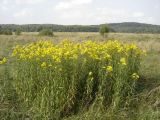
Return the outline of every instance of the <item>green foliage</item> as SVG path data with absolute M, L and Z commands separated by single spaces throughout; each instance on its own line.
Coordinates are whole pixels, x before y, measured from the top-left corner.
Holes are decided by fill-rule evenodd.
M 11 30 L 7 29 L 3 30 L 0 30 L 0 35 L 12 35 L 13 34 Z
M 39 34 L 39 35 L 44 36 L 51 36 L 52 38 L 53 34 L 52 30 L 48 29 L 44 29 L 40 31 Z
M 3 34 L 8 35 L 12 35 L 13 34 L 11 30 L 7 30 L 3 32 L 5 33 Z
M 74 115 L 73 114 L 67 115 L 63 114 L 64 116 L 63 120 L 160 120 L 160 107 L 153 106 L 160 97 L 158 96 L 160 90 L 155 91 L 160 83 L 160 73 L 159 69 L 160 67 L 160 63 L 159 48 L 160 44 L 159 40 L 160 36 L 159 34 L 135 34 L 111 33 L 108 39 L 113 38 L 120 40 L 123 43 L 129 43 L 133 42 L 137 44 L 142 48 L 148 49 L 147 56 L 143 58 L 143 61 L 141 62 L 140 75 L 140 80 L 137 81 L 138 85 L 136 87 L 135 95 L 128 100 L 132 102 L 131 103 L 129 108 L 125 107 L 126 108 L 119 109 L 119 111 L 113 111 L 113 109 L 104 110 L 98 102 L 101 99 L 98 99 L 91 104 L 90 103 L 86 104 L 87 108 L 81 107 L 77 111 L 79 112 Z M 0 65 L 0 120 L 24 120 L 31 119 L 36 120 L 36 118 L 39 120 L 44 120 L 38 113 L 33 111 L 33 108 L 29 109 L 22 105 L 22 100 L 13 86 L 14 80 L 11 74 L 16 71 L 12 70 L 16 68 L 12 63 L 14 61 L 8 62 L 8 67 L 4 68 L 6 65 Z M 4 35 L 0 36 L 0 60 L 2 60 L 3 56 L 8 56 L 15 45 L 20 44 L 24 44 L 28 43 L 33 42 L 40 37 L 32 34 L 27 35 L 21 35 L 23 40 L 19 40 L 19 37 L 13 36 L 6 36 Z M 56 43 L 64 38 L 69 38 L 75 41 L 85 40 L 81 38 L 86 38 L 88 35 L 95 39 L 102 38 L 98 34 L 88 33 L 77 33 L 75 36 L 75 33 L 56 33 L 57 38 L 49 38 Z M 89 95 L 92 87 L 92 81 L 88 81 L 87 86 Z M 40 69 L 35 69 L 35 74 L 27 74 L 29 75 L 36 76 L 36 71 Z M 48 104 L 44 107 L 41 108 L 43 109 L 47 106 L 53 106 L 53 104 Z M 33 71 L 33 66 L 31 66 L 29 70 Z M 64 109 L 69 113 L 73 113 L 67 109 Z M 28 77 L 26 73 L 24 77 L 22 73 L 23 81 L 26 75 Z M 90 64 L 95 66 L 92 61 Z M 40 38 L 44 39 L 47 37 L 42 37 Z M 81 69 L 82 73 L 85 69 Z M 54 83 L 53 79 L 50 80 Z M 32 80 L 26 78 L 26 80 Z M 45 102 L 49 99 L 48 99 L 43 101 Z M 45 75 L 46 73 L 41 72 Z M 95 67 L 95 72 L 97 70 Z M 27 89 L 26 86 L 23 87 Z M 46 94 L 47 98 L 49 96 Z M 34 112 L 36 114 L 31 114 Z M 44 90 L 42 89 L 40 92 Z M 59 110 L 56 111 L 59 112 Z M 45 119 L 48 120 L 48 118 Z M 44 77 L 46 76 L 41 76 Z M 38 88 L 33 88 L 36 89 Z
M 4 34 L 3 33 L 1 29 L 0 31 L 0 35 Z
M 109 33 L 109 29 L 107 25 L 102 25 L 101 24 L 100 29 L 99 31 L 102 36 L 105 36 L 105 34 Z
M 66 25 L 47 24 L 36 24 L 18 25 L 8 25 L 10 24 L 2 25 L 0 23 L 0 27 L 3 29 L 12 29 L 10 30 L 15 31 L 18 29 L 16 28 L 21 28 L 22 32 L 38 32 L 44 29 L 49 29 L 53 31 L 54 32 L 99 32 L 100 25 L 70 25 L 64 26 Z M 126 22 L 128 23 L 114 23 L 108 24 L 109 30 L 111 32 L 128 33 L 160 33 L 160 26 L 158 25 L 154 25 L 138 23 L 130 23 Z
M 21 35 L 21 31 L 22 30 L 18 29 L 15 31 L 15 35 Z
M 38 119 L 40 118 L 47 119 L 55 119 L 74 114 L 81 111 L 81 109 L 85 109 L 91 105 L 96 104 L 104 110 L 111 108 L 115 111 L 128 106 L 130 103 L 129 99 L 130 99 L 134 92 L 135 84 L 139 77 L 137 74 L 139 69 L 140 59 L 141 55 L 141 51 L 134 45 L 123 45 L 116 41 L 109 41 L 106 43 L 98 43 L 90 41 L 81 44 L 65 41 L 57 45 L 50 42 L 45 41 L 39 41 L 41 42 L 33 43 L 28 45 L 15 47 L 12 55 L 14 60 L 14 71 L 13 80 L 14 87 L 22 102 L 26 109 L 32 109 L 30 114 L 31 114 Z

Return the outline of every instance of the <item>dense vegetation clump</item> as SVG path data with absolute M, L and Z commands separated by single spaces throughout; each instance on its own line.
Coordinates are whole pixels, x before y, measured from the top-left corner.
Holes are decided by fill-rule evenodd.
M 61 43 L 57 44 L 53 44 L 52 42 L 44 41 L 33 43 L 27 45 L 21 46 L 16 46 L 12 54 L 13 59 L 15 67 L 14 68 L 13 84 L 16 91 L 22 102 L 22 104 L 29 115 L 36 119 L 56 119 L 73 114 L 77 113 L 86 108 L 91 108 L 98 105 L 100 109 L 106 111 L 111 108 L 115 111 L 126 107 L 130 104 L 130 99 L 134 93 L 136 82 L 139 78 L 139 69 L 142 52 L 138 47 L 132 44 L 130 45 L 124 45 L 118 42 L 119 41 L 97 42 L 88 41 L 81 43 L 74 43 L 69 41 L 65 41 Z
M 102 36 L 106 36 L 107 33 L 109 33 L 109 29 L 107 25 L 101 25 L 100 30 L 99 31 Z
M 0 35 L 4 34 L 3 33 L 1 29 L 0 30 Z
M 13 34 L 11 30 L 7 29 L 5 30 L 1 30 L 0 28 L 0 35 L 12 35 Z
M 15 31 L 15 35 L 21 35 L 21 31 L 22 30 L 18 29 Z
M 39 35 L 44 36 L 51 36 L 52 38 L 53 34 L 52 30 L 48 29 L 44 29 L 40 31 L 39 34 Z

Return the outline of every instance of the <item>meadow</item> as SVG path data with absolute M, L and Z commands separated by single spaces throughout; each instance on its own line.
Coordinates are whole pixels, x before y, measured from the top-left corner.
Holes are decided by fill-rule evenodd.
M 160 119 L 160 57 L 160 34 L 143 34 L 121 33 L 109 33 L 107 37 L 103 37 L 96 33 L 55 32 L 53 37 L 38 36 L 38 33 L 23 33 L 19 36 L 13 35 L 0 35 L 0 60 L 2 61 L 5 56 L 7 59 L 7 64 L 3 65 L 0 65 L 0 119 L 5 120 L 16 120 L 18 119 L 23 120 L 38 119 L 47 120 L 51 119 L 78 120 L 114 120 L 118 119 L 123 120 L 156 120 Z M 33 55 L 30 59 L 27 55 L 31 55 L 37 51 L 39 47 L 41 48 L 40 53 L 44 53 L 44 51 L 52 51 L 43 55 L 40 57 L 40 61 L 36 62 L 37 55 Z M 21 45 L 17 49 L 24 49 L 26 53 L 23 57 L 19 57 L 20 51 L 17 52 L 11 57 L 14 50 L 17 45 Z M 60 62 L 55 51 L 61 51 L 60 55 L 64 53 L 64 58 L 61 56 Z M 59 61 L 55 63 L 50 58 L 52 56 L 56 56 L 55 60 Z M 146 51 L 146 55 L 140 55 L 142 51 Z M 85 48 L 93 48 L 90 50 L 85 51 Z M 42 80 L 47 80 L 53 82 L 46 82 Z M 105 78 L 108 82 L 103 81 Z M 100 82 L 96 81 L 100 78 Z M 32 51 L 28 51 L 29 48 Z M 99 57 L 100 54 L 103 57 Z

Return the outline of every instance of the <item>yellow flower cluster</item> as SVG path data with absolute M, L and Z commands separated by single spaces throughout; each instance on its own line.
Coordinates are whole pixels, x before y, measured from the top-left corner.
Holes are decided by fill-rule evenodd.
M 121 58 L 120 61 L 120 62 L 122 65 L 126 65 L 126 61 L 125 58 Z
M 93 76 L 91 75 L 93 74 L 90 70 L 89 75 L 89 76 Z
M 0 65 L 3 64 L 4 64 L 8 61 L 7 60 L 5 57 L 0 61 Z
M 139 79 L 139 75 L 137 73 L 133 73 L 132 76 L 133 79 L 135 80 Z
M 44 68 L 47 67 L 52 67 L 52 63 L 54 62 L 56 63 L 60 63 L 64 60 L 76 60 L 81 57 L 85 58 L 84 59 L 84 61 L 89 58 L 94 60 L 101 61 L 112 61 L 113 58 L 111 57 L 116 56 L 120 56 L 118 57 L 117 57 L 122 65 L 127 65 L 127 58 L 129 54 L 131 51 L 134 52 L 134 56 L 142 54 L 142 51 L 135 45 L 126 45 L 122 44 L 117 41 L 97 42 L 90 41 L 86 41 L 82 43 L 74 43 L 66 40 L 58 44 L 54 44 L 50 41 L 41 41 L 27 45 L 23 46 L 19 46 L 19 45 L 15 47 L 13 52 L 12 55 L 13 56 L 17 58 L 18 60 L 37 61 L 41 61 L 40 66 Z M 107 69 L 108 73 L 109 72 L 113 71 L 111 67 L 113 66 L 108 66 Z
M 72 109 L 75 102 L 82 102 L 89 101 L 97 99 L 102 98 L 104 105 L 108 104 L 108 100 L 111 104 L 115 103 L 118 107 L 120 102 L 127 99 L 128 95 L 133 92 L 135 81 L 139 78 L 138 74 L 140 63 L 140 59 L 143 52 L 136 45 L 132 44 L 123 44 L 117 41 L 96 42 L 94 41 L 86 41 L 79 43 L 66 40 L 58 44 L 55 44 L 50 41 L 40 41 L 21 46 L 19 45 L 14 48 L 11 59 L 14 66 L 13 69 L 14 86 L 17 93 L 22 100 L 27 100 L 23 102 L 29 107 L 31 106 L 39 114 L 45 113 L 49 116 L 45 117 L 49 119 L 51 114 L 57 114 L 57 110 L 62 109 L 66 106 Z M 5 63 L 7 60 L 4 58 L 1 63 Z M 76 96 L 82 96 L 82 99 L 80 99 Z M 124 89 L 124 87 L 130 88 L 132 89 Z M 117 101 L 117 99 L 121 98 L 123 99 Z M 94 96 L 97 94 L 99 96 Z M 47 96 L 49 99 L 47 100 Z
M 41 65 L 41 67 L 45 67 L 43 68 L 47 67 L 46 61 L 45 63 L 44 61 Z
M 109 72 L 112 72 L 113 70 L 112 66 L 107 66 L 106 70 Z

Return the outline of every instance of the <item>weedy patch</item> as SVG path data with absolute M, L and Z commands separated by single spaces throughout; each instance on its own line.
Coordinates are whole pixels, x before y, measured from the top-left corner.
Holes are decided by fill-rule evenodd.
M 13 85 L 16 91 L 22 102 L 21 102 L 26 109 L 27 115 L 32 116 L 36 119 L 56 119 L 73 114 L 77 113 L 94 105 L 97 106 L 106 111 L 111 108 L 114 112 L 120 109 L 118 108 L 124 108 L 130 105 L 130 99 L 134 93 L 136 83 L 139 78 L 139 70 L 141 58 L 143 51 L 133 44 L 128 45 L 126 44 L 122 44 L 117 41 L 98 42 L 88 41 L 80 43 L 75 43 L 67 40 L 57 44 L 53 44 L 52 42 L 44 41 L 35 42 L 30 44 L 19 46 L 19 45 L 14 48 L 11 59 L 13 63 L 14 68 L 13 81 Z

